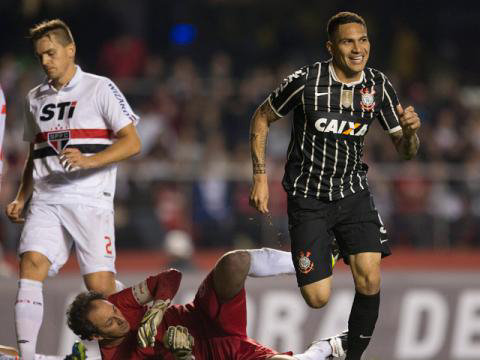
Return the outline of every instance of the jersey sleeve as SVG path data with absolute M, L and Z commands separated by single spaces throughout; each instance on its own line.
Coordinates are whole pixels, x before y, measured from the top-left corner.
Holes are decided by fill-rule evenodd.
M 302 97 L 308 74 L 308 67 L 303 67 L 285 78 L 278 88 L 273 91 L 269 96 L 267 100 L 273 110 L 277 116 L 282 117 L 288 114 L 288 113 L 302 102 Z
M 397 95 L 392 85 L 386 76 L 382 74 L 383 79 L 382 90 L 382 102 L 381 104 L 379 120 L 384 130 L 390 134 L 401 130 L 398 117 L 396 110 L 396 106 L 400 103 L 399 102 Z
M 35 141 L 36 131 L 36 126 L 34 118 L 34 115 L 31 110 L 29 97 L 27 96 L 24 106 L 24 132 L 23 137 L 24 141 L 30 142 L 31 143 Z
M 151 276 L 140 283 L 133 286 L 132 289 L 132 293 L 137 303 L 143 305 L 153 300 L 161 300 L 172 299 L 178 291 L 182 276 L 181 272 L 175 269 L 170 269 L 165 271 L 164 271 L 155 276 Z
M 126 126 L 132 124 L 136 125 L 140 119 L 132 110 L 125 97 L 115 84 L 109 79 L 105 78 L 99 85 L 97 89 L 97 103 L 100 112 L 106 122 L 108 127 L 116 133 Z

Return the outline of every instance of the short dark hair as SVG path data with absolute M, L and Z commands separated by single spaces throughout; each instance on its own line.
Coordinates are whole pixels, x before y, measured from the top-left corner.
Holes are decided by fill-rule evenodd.
M 356 23 L 361 24 L 366 28 L 367 27 L 364 19 L 359 15 L 355 13 L 351 12 L 343 11 L 345 12 L 340 12 L 330 18 L 327 24 L 327 31 L 329 40 L 332 40 L 335 33 L 338 29 L 340 25 L 352 23 Z
M 44 21 L 32 27 L 29 31 L 29 35 L 33 42 L 35 42 L 41 38 L 45 36 L 49 37 L 51 34 L 55 35 L 56 39 L 64 46 L 74 43 L 74 40 L 70 29 L 65 22 L 59 19 L 50 20 Z
M 92 340 L 93 336 L 101 334 L 99 330 L 87 317 L 89 313 L 93 308 L 92 303 L 95 300 L 106 300 L 106 297 L 100 293 L 91 291 L 89 292 L 84 292 L 77 295 L 75 299 L 69 307 L 67 311 L 67 323 L 71 330 L 83 340 Z

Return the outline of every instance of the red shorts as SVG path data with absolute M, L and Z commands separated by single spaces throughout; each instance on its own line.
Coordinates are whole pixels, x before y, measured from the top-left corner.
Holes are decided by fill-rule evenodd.
M 267 359 L 279 353 L 271 349 L 258 343 L 254 340 L 248 337 L 246 331 L 247 320 L 246 297 L 245 289 L 243 289 L 232 299 L 225 303 L 220 303 L 214 288 L 213 277 L 213 272 L 211 272 L 202 283 L 199 288 L 193 302 L 195 309 L 201 316 L 202 324 L 198 324 L 202 329 L 203 334 L 202 338 L 207 341 L 200 341 L 195 343 L 195 355 L 200 359 L 209 359 L 255 360 L 260 360 Z

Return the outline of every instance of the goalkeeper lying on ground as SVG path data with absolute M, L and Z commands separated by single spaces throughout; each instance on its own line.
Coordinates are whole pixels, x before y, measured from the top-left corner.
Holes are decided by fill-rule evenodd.
M 281 354 L 256 342 L 246 335 L 246 297 L 244 285 L 247 276 L 261 277 L 295 273 L 290 253 L 266 248 L 254 250 L 241 250 L 230 252 L 222 256 L 215 267 L 201 284 L 193 302 L 185 305 L 171 305 L 170 301 L 178 290 L 182 274 L 173 268 L 150 278 L 141 283 L 105 298 L 101 294 L 90 292 L 79 294 L 71 305 L 68 312 L 68 323 L 71 329 L 83 339 L 95 339 L 99 341 L 102 358 L 115 360 L 130 359 L 223 360 L 232 359 L 319 360 L 342 356 L 345 351 L 346 333 L 327 339 L 316 342 L 303 354 L 291 355 L 291 353 Z M 152 301 L 153 305 L 148 310 L 145 305 Z

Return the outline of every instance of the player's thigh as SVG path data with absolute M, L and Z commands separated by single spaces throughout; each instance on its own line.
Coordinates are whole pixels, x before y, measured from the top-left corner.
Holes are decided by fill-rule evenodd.
M 55 275 L 68 259 L 72 243 L 65 231 L 61 223 L 56 205 L 40 204 L 32 204 L 27 211 L 26 221 L 22 232 L 18 249 L 18 253 L 22 258 L 20 272 L 24 274 L 27 279 L 30 271 L 36 271 L 34 262 L 40 262 L 42 270 L 47 266 L 44 261 L 45 257 L 49 263 L 47 271 L 50 276 Z M 39 254 L 43 256 L 35 256 Z
M 204 315 L 202 323 L 199 324 L 209 337 L 216 337 L 233 336 L 246 337 L 247 316 L 246 295 L 244 287 L 232 298 L 227 301 L 222 301 L 219 297 L 215 289 L 214 280 L 214 272 L 212 271 L 206 277 L 199 287 L 193 302 L 195 307 L 200 309 Z
M 344 260 L 348 263 L 350 256 L 362 253 L 379 253 L 383 257 L 390 255 L 391 251 L 388 245 L 388 235 L 380 216 L 374 204 L 373 198 L 367 189 L 360 193 L 352 195 L 344 199 L 340 202 L 341 210 L 339 221 L 333 226 L 333 232 L 340 248 Z
M 333 238 L 327 227 L 327 222 L 323 219 L 317 219 L 300 223 L 290 227 L 291 247 L 292 259 L 296 272 L 298 286 L 302 287 L 330 277 L 332 274 L 331 246 Z
M 115 247 L 114 224 L 114 217 L 113 210 L 80 204 L 62 206 L 62 221 L 69 234 L 72 238 L 75 246 L 76 255 L 82 275 L 100 272 L 108 272 L 115 273 L 115 260 L 116 254 Z

